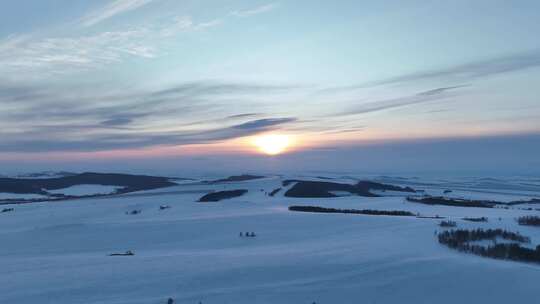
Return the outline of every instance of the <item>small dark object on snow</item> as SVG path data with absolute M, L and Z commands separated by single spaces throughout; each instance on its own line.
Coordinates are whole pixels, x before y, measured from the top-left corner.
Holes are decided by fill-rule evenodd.
M 133 210 L 129 212 L 126 212 L 126 214 L 132 215 L 136 215 L 142 213 L 142 210 Z
M 14 208 L 5 208 L 4 209 L 3 208 L 1 212 L 3 213 L 6 212 L 10 212 L 14 211 Z
M 454 191 L 450 190 L 443 190 L 445 191 L 442 193 L 446 194 L 451 193 Z
M 129 250 L 124 253 L 113 253 L 108 256 L 134 256 L 134 253 L 130 250 Z
M 170 298 L 168 298 L 167 303 L 168 304 L 174 304 L 174 299 Z
M 169 205 L 161 205 L 160 208 L 160 210 L 163 210 L 171 208 Z
M 253 232 L 245 232 L 245 233 L 244 235 L 241 231 L 240 233 L 240 237 L 244 237 L 242 236 L 249 237 L 256 237 L 256 234 Z

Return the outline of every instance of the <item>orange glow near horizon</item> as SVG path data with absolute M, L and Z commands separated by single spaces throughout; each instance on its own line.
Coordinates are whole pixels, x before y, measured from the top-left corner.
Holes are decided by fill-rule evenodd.
M 257 147 L 259 151 L 265 154 L 270 155 L 277 155 L 286 152 L 289 147 L 292 143 L 290 136 L 281 134 L 268 134 L 264 135 L 255 136 L 252 141 L 252 144 Z
M 517 135 L 526 134 L 522 132 L 513 132 L 508 129 L 502 129 L 495 133 L 487 129 L 474 129 L 470 128 L 466 131 L 456 130 L 437 136 L 431 132 L 424 130 L 420 131 L 411 130 L 406 134 L 396 136 L 395 132 L 378 129 L 374 129 L 352 132 L 337 133 L 333 132 L 305 132 L 299 133 L 281 132 L 277 133 L 272 132 L 214 142 L 184 145 L 167 145 L 148 147 L 142 147 L 138 149 L 122 149 L 99 151 L 78 151 L 24 152 L 0 152 L 0 161 L 37 161 L 69 162 L 84 161 L 96 161 L 138 159 L 176 158 L 189 157 L 235 155 L 239 156 L 256 154 L 275 155 L 298 152 L 327 147 L 346 147 L 352 145 L 367 145 L 433 139 L 451 139 Z

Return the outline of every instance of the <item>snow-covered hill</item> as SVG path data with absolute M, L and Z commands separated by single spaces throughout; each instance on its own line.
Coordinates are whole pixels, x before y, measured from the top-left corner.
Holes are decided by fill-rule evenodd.
M 487 259 L 450 250 L 438 244 L 435 234 L 438 220 L 424 218 L 335 214 L 296 213 L 287 210 L 289 205 L 311 205 L 338 208 L 412 211 L 427 216 L 440 215 L 456 221 L 459 228 L 494 227 L 517 231 L 530 237 L 533 244 L 540 244 L 540 228 L 519 226 L 514 219 L 521 215 L 539 215 L 537 210 L 473 208 L 426 205 L 408 202 L 398 192 L 386 197 L 287 198 L 282 195 L 290 186 L 282 187 L 282 180 L 299 177 L 270 176 L 255 180 L 210 184 L 197 182 L 112 197 L 12 205 L 14 211 L 0 214 L 0 303 L 39 304 L 107 303 L 116 304 L 151 304 L 166 303 L 169 297 L 180 303 L 355 303 L 510 303 L 533 302 L 537 299 L 540 265 Z M 540 196 L 540 192 L 497 188 L 484 191 L 464 187 L 458 195 L 478 194 L 489 199 L 491 191 L 512 199 Z M 196 203 L 205 192 L 247 188 L 248 193 L 239 197 L 212 203 Z M 449 183 L 425 185 L 426 192 L 436 194 L 448 188 Z M 488 223 L 466 222 L 462 217 L 489 217 Z M 108 256 L 132 250 L 135 256 Z M 239 237 L 241 232 L 256 232 L 256 237 Z M 333 177 L 336 182 L 351 182 L 355 179 Z M 267 194 L 280 187 L 284 188 L 272 197 Z

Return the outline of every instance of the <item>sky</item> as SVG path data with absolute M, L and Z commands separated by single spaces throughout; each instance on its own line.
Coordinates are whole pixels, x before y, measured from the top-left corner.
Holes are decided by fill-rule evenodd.
M 393 172 L 449 171 L 520 174 L 540 174 L 540 5 L 538 1 L 461 0 L 451 1 L 349 1 L 163 0 L 106 0 L 84 1 L 60 0 L 8 0 L 0 2 L 0 167 L 0 171 L 27 171 L 35 169 L 113 170 L 168 170 L 172 172 L 194 171 L 309 170 Z M 272 156 L 261 155 L 251 143 L 263 134 L 287 135 L 292 143 L 286 153 Z

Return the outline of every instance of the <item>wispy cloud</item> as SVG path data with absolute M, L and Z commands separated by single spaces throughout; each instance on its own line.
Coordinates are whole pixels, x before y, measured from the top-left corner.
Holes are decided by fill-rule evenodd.
M 0 74 L 8 75 L 12 79 L 17 80 L 29 78 L 35 79 L 84 71 L 106 67 L 112 64 L 122 62 L 130 58 L 149 59 L 162 55 L 160 51 L 164 44 L 165 40 L 175 38 L 181 34 L 203 32 L 222 24 L 227 17 L 196 21 L 190 16 L 178 16 L 167 21 L 145 25 L 100 32 L 93 32 L 76 35 L 51 35 L 47 37 L 43 37 L 37 34 L 12 35 L 0 41 Z M 83 26 L 92 26 L 120 14 L 140 8 L 156 0 L 116 0 L 87 14 L 80 19 Z M 231 14 L 238 17 L 245 17 L 266 12 L 275 8 L 277 4 L 272 3 L 248 10 L 237 11 Z
M 507 56 L 464 64 L 444 69 L 408 74 L 380 81 L 377 84 L 383 85 L 413 81 L 433 79 L 443 79 L 459 81 L 469 80 L 479 78 L 500 74 L 507 73 L 540 66 L 540 51 L 520 53 Z
M 125 126 L 130 124 L 133 123 L 136 118 L 140 118 L 145 116 L 146 115 L 142 113 L 136 114 L 138 113 L 125 113 L 127 114 L 113 115 L 107 118 L 103 121 L 99 123 L 100 126 L 107 127 L 112 127 Z
M 235 94 L 252 93 L 272 93 L 292 90 L 300 88 L 298 86 L 284 85 L 264 85 L 248 83 L 237 83 L 213 81 L 198 81 L 194 82 L 188 82 L 176 85 L 166 89 L 151 93 L 156 97 L 169 96 L 201 95 L 199 96 L 208 95 L 219 95 L 235 93 Z
M 219 25 L 222 23 L 221 19 L 216 19 L 204 22 L 197 23 L 193 21 L 190 16 L 184 16 L 180 17 L 177 17 L 172 24 L 164 28 L 157 33 L 158 34 L 163 37 L 168 37 L 173 36 L 180 33 L 187 32 L 202 31 Z
M 462 84 L 461 86 L 443 87 L 421 92 L 418 93 L 411 96 L 407 96 L 390 99 L 369 102 L 354 106 L 344 112 L 342 112 L 338 115 L 351 115 L 375 112 L 417 104 L 429 102 L 451 97 L 449 93 L 451 91 L 464 87 Z
M 345 129 L 331 130 L 324 133 L 331 134 L 338 134 L 355 133 L 365 131 L 366 127 L 364 126 L 358 126 L 360 127 Z
M 4 108 L 10 105 L 16 106 L 18 110 L 9 112 L 0 111 L 0 125 L 8 120 L 27 121 L 22 117 L 36 113 L 40 113 L 45 121 L 60 118 L 74 117 L 78 119 L 89 118 L 99 121 L 140 118 L 146 115 L 162 113 L 176 115 L 177 110 L 189 115 L 189 109 L 218 107 L 218 104 L 225 105 L 231 102 L 238 104 L 239 98 L 247 98 L 251 99 L 296 89 L 292 86 L 286 86 L 210 81 L 199 81 L 174 85 L 160 90 L 144 91 L 135 89 L 114 90 L 103 88 L 74 87 L 68 86 L 58 88 L 47 86 L 42 86 L 0 83 L 0 105 Z M 228 111 L 237 109 L 224 109 L 225 115 L 220 115 L 220 118 L 226 117 L 240 119 L 263 115 L 259 113 L 242 114 L 234 116 Z
M 231 12 L 231 15 L 238 17 L 248 17 L 268 12 L 273 10 L 277 8 L 279 4 L 275 3 L 270 3 L 254 8 L 242 10 L 239 10 Z
M 279 125 L 293 122 L 297 120 L 296 118 L 270 118 L 266 119 L 262 119 L 251 121 L 241 124 L 235 126 L 233 127 L 237 129 L 250 130 L 255 130 L 267 128 Z
M 221 83 L 214 81 L 201 81 L 177 85 L 167 89 L 145 92 L 131 91 L 127 93 L 105 89 L 93 90 L 66 87 L 58 88 L 23 86 L 10 86 L 0 83 L 0 105 L 5 111 L 0 111 L 0 127 L 2 131 L 1 151 L 24 151 L 28 152 L 49 151 L 98 151 L 110 149 L 125 149 L 147 147 L 157 145 L 176 145 L 208 143 L 249 135 L 278 128 L 297 122 L 295 117 L 269 117 L 261 112 L 257 113 L 233 114 L 241 109 L 237 103 L 239 96 L 249 96 L 255 98 L 272 94 L 279 88 L 275 86 L 235 83 Z M 200 117 L 205 117 L 206 121 L 199 121 Z M 231 102 L 235 103 L 234 107 L 229 106 Z M 252 104 L 249 109 L 254 109 Z
M 67 151 L 88 152 L 121 149 L 137 149 L 162 145 L 171 146 L 195 144 L 213 143 L 234 138 L 251 135 L 277 128 L 281 125 L 292 122 L 294 118 L 276 118 L 270 119 L 251 121 L 241 124 L 227 127 L 191 132 L 182 131 L 164 132 L 153 132 L 121 133 L 89 135 L 84 139 L 73 137 L 71 133 L 62 134 L 60 127 L 55 136 L 51 136 L 51 129 L 39 130 L 24 134 L 4 134 L 5 139 L 0 144 L 0 150 L 4 152 L 38 152 Z
M 226 119 L 238 119 L 242 118 L 253 117 L 259 116 L 262 114 L 260 113 L 244 113 L 242 114 L 238 114 L 227 116 Z
M 116 0 L 104 6 L 89 13 L 81 18 L 81 23 L 85 26 L 92 26 L 115 16 L 129 11 L 137 9 L 148 4 L 154 0 Z
M 121 61 L 126 56 L 132 56 L 144 58 L 153 58 L 156 54 L 154 47 L 146 43 L 145 38 L 149 31 L 145 29 L 139 29 L 126 31 L 106 32 L 73 38 L 52 38 L 34 39 L 28 36 L 22 37 L 11 37 L 4 41 L 0 41 L 0 71 L 15 71 L 19 73 L 27 71 L 40 71 L 54 73 L 59 73 L 92 68 L 97 68 L 112 63 Z
M 74 37 L 34 37 L 30 35 L 14 35 L 0 41 L 0 73 L 24 79 L 28 77 L 35 78 L 67 74 L 75 72 L 102 68 L 111 64 L 121 62 L 129 58 L 150 59 L 159 56 L 160 43 L 164 39 L 171 38 L 179 34 L 206 30 L 219 24 L 219 20 L 195 23 L 190 17 L 180 17 L 171 22 L 154 27 L 142 27 L 131 29 L 101 32 Z
M 527 69 L 540 67 L 540 49 L 533 51 L 523 52 L 505 56 L 472 62 L 455 66 L 428 71 L 418 72 L 403 75 L 366 83 L 354 85 L 332 87 L 321 90 L 320 93 L 336 93 L 361 89 L 385 85 L 389 85 L 416 82 L 437 80 L 449 83 L 465 82 L 488 77 L 495 75 L 509 73 Z

